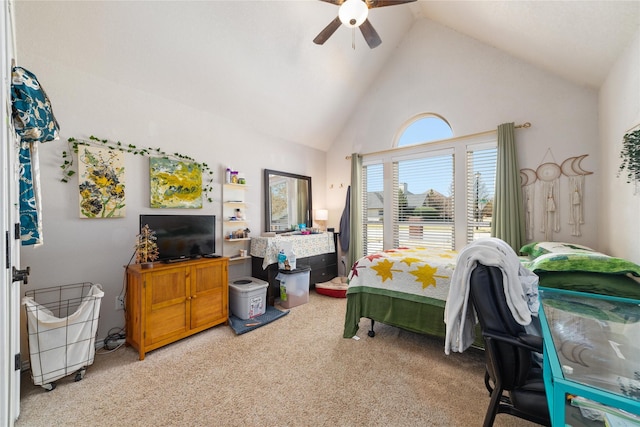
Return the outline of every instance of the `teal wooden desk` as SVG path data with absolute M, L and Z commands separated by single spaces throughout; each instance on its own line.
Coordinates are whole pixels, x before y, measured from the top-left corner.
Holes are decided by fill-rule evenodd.
M 640 301 L 556 289 L 540 288 L 539 292 L 541 305 L 539 313 L 544 341 L 543 364 L 544 378 L 552 424 L 556 427 L 565 426 L 565 406 L 567 394 L 580 396 L 640 416 Z

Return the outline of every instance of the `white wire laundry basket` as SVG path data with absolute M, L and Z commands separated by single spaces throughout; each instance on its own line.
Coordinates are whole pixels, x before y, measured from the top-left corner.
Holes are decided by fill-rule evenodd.
M 87 367 L 93 363 L 95 352 L 95 339 L 97 331 L 101 300 L 104 295 L 101 285 L 86 282 L 27 291 L 22 301 L 26 311 L 29 351 L 32 381 L 49 391 L 55 388 L 55 381 L 72 373 L 76 374 L 75 381 L 83 379 Z

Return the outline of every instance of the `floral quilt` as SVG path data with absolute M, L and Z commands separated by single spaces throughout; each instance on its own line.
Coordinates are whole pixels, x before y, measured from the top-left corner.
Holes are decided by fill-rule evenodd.
M 362 292 L 378 293 L 421 302 L 425 297 L 446 300 L 448 293 L 450 281 L 454 269 L 457 256 L 457 251 L 427 248 L 397 248 L 366 256 L 358 260 L 353 266 L 349 275 L 349 286 L 347 294 Z

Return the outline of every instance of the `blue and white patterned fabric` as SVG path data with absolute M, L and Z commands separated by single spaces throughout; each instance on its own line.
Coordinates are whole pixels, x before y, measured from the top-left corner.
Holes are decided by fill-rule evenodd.
M 41 208 L 39 202 L 39 169 L 37 153 L 37 143 L 55 140 L 59 138 L 59 126 L 53 114 L 50 101 L 34 74 L 21 67 L 13 67 L 12 74 L 11 96 L 12 100 L 12 121 L 20 142 L 19 158 L 20 166 L 19 193 L 20 215 L 20 230 L 22 245 L 33 245 L 42 243 L 42 229 Z

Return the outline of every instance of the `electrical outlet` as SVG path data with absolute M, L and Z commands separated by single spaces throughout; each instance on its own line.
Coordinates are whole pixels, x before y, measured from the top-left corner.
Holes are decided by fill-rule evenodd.
M 119 295 L 115 297 L 115 310 L 124 310 L 125 306 L 124 296 Z

